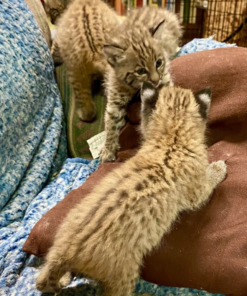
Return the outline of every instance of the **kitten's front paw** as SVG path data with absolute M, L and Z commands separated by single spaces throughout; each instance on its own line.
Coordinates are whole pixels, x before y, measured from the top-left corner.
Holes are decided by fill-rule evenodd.
M 100 155 L 100 159 L 101 163 L 107 162 L 111 162 L 115 161 L 116 157 L 116 150 L 111 150 L 108 148 L 104 147 L 101 151 Z
M 227 166 L 225 162 L 226 161 L 221 160 L 220 161 L 214 162 L 209 165 L 209 166 L 211 177 L 214 181 L 216 185 L 223 181 L 225 179 L 227 172 Z
M 80 120 L 87 122 L 90 122 L 95 118 L 96 114 L 96 109 L 93 103 L 91 103 L 81 107 L 83 106 L 78 106 L 77 113 L 78 116 Z

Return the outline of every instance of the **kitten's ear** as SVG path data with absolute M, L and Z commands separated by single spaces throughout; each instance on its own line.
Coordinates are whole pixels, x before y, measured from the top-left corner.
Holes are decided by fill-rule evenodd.
M 147 82 L 143 82 L 141 89 L 141 101 L 144 102 L 149 102 L 147 103 L 155 105 L 158 98 L 158 92 L 157 88 L 154 87 L 151 83 Z
M 208 111 L 210 107 L 211 101 L 211 89 L 209 88 L 205 89 L 204 89 L 195 94 L 195 97 L 196 101 L 199 105 L 199 111 L 202 117 L 202 118 L 206 119 L 208 114 Z
M 125 51 L 121 48 L 115 45 L 104 45 L 103 49 L 103 53 L 105 56 L 109 64 L 114 67 L 115 65 L 125 59 Z
M 163 31 L 164 33 L 165 20 L 163 20 L 163 21 L 159 23 L 156 27 L 151 30 L 152 37 L 159 40 L 162 39 Z

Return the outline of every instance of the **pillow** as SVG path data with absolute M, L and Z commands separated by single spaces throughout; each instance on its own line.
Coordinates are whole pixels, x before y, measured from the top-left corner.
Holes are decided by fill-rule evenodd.
M 143 279 L 160 285 L 201 289 L 214 293 L 237 295 L 247 295 L 247 285 L 247 161 L 247 48 L 224 48 L 190 54 L 176 59 L 171 62 L 171 71 L 173 79 L 176 85 L 197 91 L 203 88 L 211 87 L 213 98 L 209 114 L 208 131 L 208 153 L 210 161 L 222 159 L 226 161 L 228 166 L 228 174 L 226 180 L 218 185 L 209 203 L 198 211 L 183 213 L 173 227 L 170 233 L 164 236 L 161 245 L 145 258 L 142 270 Z M 52 244 L 57 228 L 70 208 L 74 207 L 95 185 L 108 172 L 118 166 L 127 158 L 134 154 L 139 142 L 137 130 L 139 103 L 135 101 L 129 108 L 128 113 L 130 120 L 121 132 L 120 141 L 122 147 L 116 162 L 103 164 L 88 179 L 81 187 L 69 193 L 67 197 L 47 213 L 36 225 L 31 232 L 23 248 L 27 252 L 39 256 L 45 255 Z

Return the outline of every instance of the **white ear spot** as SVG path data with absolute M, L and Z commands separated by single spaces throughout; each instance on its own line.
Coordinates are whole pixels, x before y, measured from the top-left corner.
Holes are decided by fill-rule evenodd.
M 143 92 L 142 96 L 145 98 L 149 98 L 154 96 L 155 94 L 155 90 L 153 89 L 145 89 Z
M 200 94 L 199 96 L 202 102 L 203 102 L 207 105 L 210 105 L 210 101 L 211 101 L 209 96 L 207 95 L 209 94 Z

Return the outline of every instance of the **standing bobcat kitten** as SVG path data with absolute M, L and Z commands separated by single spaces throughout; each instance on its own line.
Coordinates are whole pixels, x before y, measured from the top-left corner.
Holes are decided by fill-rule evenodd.
M 153 86 L 157 87 L 162 84 L 165 85 L 171 85 L 171 80 L 169 70 L 169 60 L 175 53 L 177 49 L 179 40 L 182 34 L 181 28 L 176 15 L 164 9 L 151 7 L 144 7 L 144 8 L 133 10 L 123 23 L 112 36 L 108 43 L 104 48 L 104 53 L 109 64 L 106 79 L 107 105 L 105 115 L 105 122 L 106 140 L 100 156 L 102 162 L 109 161 L 113 161 L 119 148 L 119 132 L 125 121 L 126 109 L 127 105 L 135 93 L 140 89 L 141 85 L 144 81 L 150 82 Z
M 121 23 L 120 19 L 114 11 L 106 4 L 100 0 L 75 0 L 70 3 L 58 22 L 57 27 L 57 31 L 54 40 L 52 50 L 52 54 L 55 61 L 59 62 L 59 54 L 65 64 L 69 80 L 74 92 L 75 101 L 78 115 L 81 120 L 87 121 L 91 121 L 96 114 L 91 92 L 92 77 L 99 73 L 104 75 L 107 65 L 106 60 L 102 52 L 103 47 L 109 34 Z
M 144 140 L 141 148 L 136 155 L 124 163 L 120 168 L 116 169 L 103 178 L 90 194 L 83 199 L 76 207 L 69 212 L 57 233 L 53 244 L 46 258 L 46 262 L 41 271 L 36 283 L 38 289 L 45 292 L 58 292 L 63 284 L 68 271 L 84 274 L 103 283 L 105 296 L 131 296 L 135 286 L 143 259 L 151 250 L 159 245 L 164 234 L 168 232 L 181 211 L 188 210 L 195 210 L 205 203 L 216 186 L 226 177 L 226 166 L 224 162 L 220 161 L 208 164 L 206 149 L 204 144 L 206 119 L 200 115 L 200 111 L 204 116 L 207 111 L 210 101 L 209 94 L 201 92 L 199 96 L 194 97 L 191 91 L 178 88 L 162 88 L 158 98 L 156 88 L 146 89 L 145 84 L 142 91 L 142 101 L 144 105 L 146 100 L 158 101 L 153 111 L 146 112 L 144 116 L 149 116 L 144 131 Z

